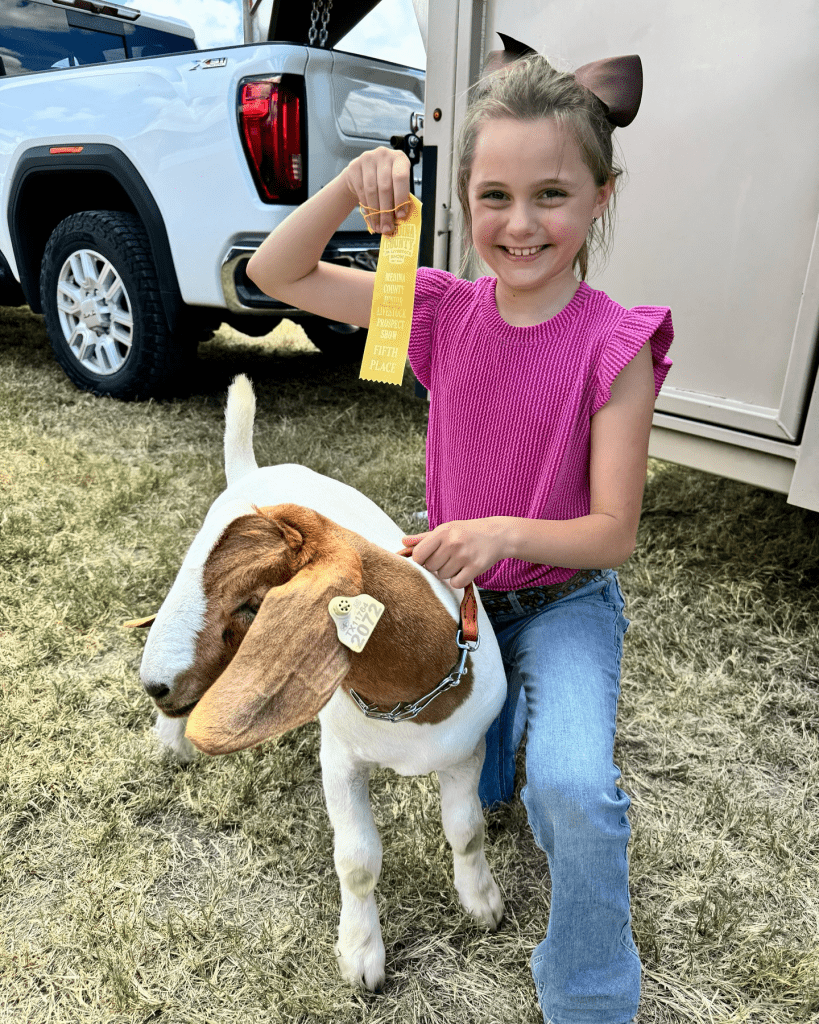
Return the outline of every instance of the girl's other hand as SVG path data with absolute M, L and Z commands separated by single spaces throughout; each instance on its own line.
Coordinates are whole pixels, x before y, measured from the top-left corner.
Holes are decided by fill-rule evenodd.
M 439 526 L 431 532 L 402 537 L 402 543 L 412 550 L 412 559 L 442 580 L 448 580 L 452 587 L 463 588 L 477 576 L 486 571 L 505 556 L 503 517 L 491 517 L 482 519 L 450 522 Z
M 406 216 L 410 191 L 411 163 L 404 152 L 383 147 L 379 147 L 362 154 L 351 162 L 343 173 L 347 187 L 360 205 L 379 211 L 397 211 L 370 215 L 368 219 L 373 230 L 385 234 L 394 232 L 396 215 L 399 220 Z

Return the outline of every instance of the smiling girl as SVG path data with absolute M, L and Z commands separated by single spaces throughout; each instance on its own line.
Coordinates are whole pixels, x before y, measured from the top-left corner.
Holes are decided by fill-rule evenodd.
M 526 783 L 521 793 L 536 842 L 547 855 L 552 891 L 547 934 L 532 954 L 531 965 L 544 1020 L 556 1024 L 626 1024 L 638 1011 L 641 965 L 632 936 L 627 857 L 629 797 L 616 785 L 620 772 L 613 760 L 622 645 L 628 622 L 615 568 L 633 553 L 640 515 L 654 400 L 671 364 L 666 356 L 674 334 L 668 309 L 644 306 L 627 310 L 585 282 L 589 252 L 599 241 L 620 172 L 612 158 L 612 128 L 630 123 L 640 102 L 641 76 L 639 58 L 614 58 L 567 75 L 536 55 L 513 61 L 481 82 L 462 129 L 456 182 L 468 239 L 491 274 L 470 282 L 436 269 L 418 271 L 409 358 L 418 380 L 430 390 L 427 466 L 428 532 L 405 538 L 415 560 L 459 589 L 474 579 L 497 634 L 507 674 L 509 697 L 489 732 L 480 790 L 485 807 L 510 801 L 514 793 L 515 753 L 526 728 Z M 247 274 L 269 295 L 325 317 L 368 327 L 373 293 L 373 275 L 320 262 L 325 244 L 357 205 L 400 213 L 409 193 L 410 162 L 398 151 L 379 149 L 363 154 L 274 231 L 250 262 Z M 393 213 L 384 212 L 372 219 L 375 230 L 393 232 Z M 607 99 L 584 83 L 600 80 Z

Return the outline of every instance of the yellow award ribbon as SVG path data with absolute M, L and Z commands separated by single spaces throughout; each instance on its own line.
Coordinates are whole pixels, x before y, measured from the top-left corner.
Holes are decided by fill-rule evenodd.
M 375 277 L 369 328 L 359 378 L 363 379 L 401 385 L 408 352 L 421 228 L 421 202 L 410 194 L 408 215 L 402 220 L 396 220 L 396 229 L 392 235 L 382 235 Z

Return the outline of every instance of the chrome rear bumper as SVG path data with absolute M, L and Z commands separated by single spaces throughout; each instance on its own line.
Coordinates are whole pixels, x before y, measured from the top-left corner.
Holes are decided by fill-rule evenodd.
M 226 308 L 235 313 L 269 316 L 273 313 L 298 313 L 304 315 L 302 311 L 265 294 L 246 275 L 246 264 L 262 243 L 263 239 L 257 238 L 239 239 L 223 258 L 220 272 L 222 288 Z M 322 256 L 323 260 L 374 271 L 379 251 L 379 238 L 375 236 L 351 234 L 337 237 L 331 240 Z

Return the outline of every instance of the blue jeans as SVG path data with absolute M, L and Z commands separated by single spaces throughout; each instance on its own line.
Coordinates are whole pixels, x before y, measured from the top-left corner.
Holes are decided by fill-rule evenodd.
M 523 611 L 512 594 L 515 613 L 490 616 L 504 660 L 508 683 L 506 704 L 487 734 L 487 751 L 480 784 L 481 801 L 486 808 L 513 799 L 516 752 L 526 725 L 526 783 L 521 794 L 536 843 L 547 855 L 552 890 L 547 934 L 531 956 L 531 967 L 545 1024 L 626 1024 L 638 1011 L 642 966 L 632 937 L 626 849 L 631 832 L 626 813 L 631 800 L 616 784 L 620 771 L 612 762 L 623 637 L 628 626 L 616 571 L 604 569 L 598 578 L 537 611 Z

